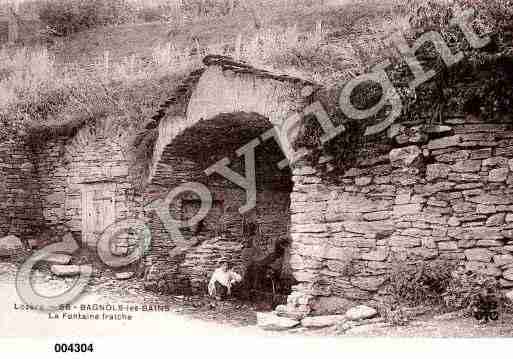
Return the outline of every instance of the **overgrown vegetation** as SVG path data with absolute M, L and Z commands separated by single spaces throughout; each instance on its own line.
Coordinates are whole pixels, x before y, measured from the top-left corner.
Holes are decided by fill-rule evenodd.
M 60 33 L 66 35 L 99 26 L 147 22 L 167 22 L 180 25 L 200 20 L 208 19 L 207 21 L 232 15 L 240 17 L 251 17 L 258 25 L 262 25 L 266 20 L 263 14 L 276 9 L 291 8 L 299 6 L 311 6 L 317 3 L 311 0 L 67 0 L 7 0 L 7 5 L 16 7 L 18 14 L 27 17 L 38 17 L 45 27 L 50 27 Z M 0 1 L 0 6 L 5 5 Z
M 499 315 L 512 312 L 511 302 L 507 299 L 501 291 L 499 281 L 494 278 L 479 272 L 468 270 L 463 265 L 448 261 L 418 262 L 411 262 L 397 261 L 393 266 L 390 274 L 388 292 L 389 296 L 380 303 L 380 310 L 383 317 L 389 322 L 396 325 L 405 325 L 411 319 L 407 309 L 419 306 L 430 306 L 444 312 L 460 311 L 467 316 L 473 316 L 483 309 L 483 300 L 491 300 L 497 303 Z
M 129 4 L 124 0 L 42 0 L 38 7 L 38 14 L 39 18 L 45 25 L 50 27 L 58 33 L 63 35 L 67 35 L 87 29 L 107 25 L 116 25 L 136 21 L 133 12 Z
M 156 110 L 160 101 L 169 96 L 179 79 L 189 70 L 198 66 L 203 54 L 214 53 L 234 55 L 257 66 L 311 79 L 328 87 L 338 85 L 365 71 L 377 61 L 394 55 L 384 41 L 394 31 L 411 31 L 412 18 L 419 18 L 419 6 L 425 3 L 414 0 L 404 3 L 393 0 L 385 1 L 355 1 L 350 4 L 334 5 L 335 1 L 283 0 L 235 1 L 232 5 L 226 1 L 160 1 L 146 2 L 131 0 L 38 0 L 30 2 L 39 12 L 43 21 L 62 34 L 68 34 L 92 27 L 138 21 L 135 14 L 151 9 L 155 10 L 156 17 L 146 12 L 147 19 L 168 22 L 171 30 L 180 34 L 169 41 L 156 43 L 149 51 L 119 58 L 107 51 L 99 52 L 100 56 L 85 62 L 79 58 L 62 59 L 43 47 L 0 50 L 0 117 L 9 124 L 32 123 L 49 123 L 111 117 L 134 123 L 141 123 Z M 506 26 L 511 9 L 510 2 L 494 0 L 484 4 L 471 2 L 487 15 L 496 17 L 498 26 Z M 434 7 L 434 12 L 443 13 L 450 6 L 457 6 L 453 0 L 449 5 Z M 224 25 L 228 22 L 236 25 L 227 32 Z M 67 53 L 69 47 L 66 42 L 62 52 Z M 214 38 L 221 32 L 221 43 Z M 234 38 L 241 33 L 240 43 Z M 197 11 L 200 4 L 206 11 Z M 229 34 L 228 44 L 223 36 Z
M 450 262 L 441 261 L 427 262 L 422 261 L 414 263 L 396 262 L 392 268 L 390 276 L 390 292 L 395 302 L 412 306 L 421 305 L 435 305 L 443 303 L 441 296 L 449 285 L 454 267 Z
M 128 57 L 116 59 L 108 52 L 85 66 L 78 66 L 73 63 L 63 63 L 44 47 L 28 48 L 7 48 L 0 51 L 2 66 L 0 70 L 0 117 L 6 122 L 13 124 L 66 122 L 108 117 L 121 118 L 132 123 L 142 122 L 152 114 L 162 99 L 168 97 L 183 75 L 193 68 L 198 67 L 202 56 L 209 53 L 239 54 L 241 59 L 263 67 L 277 67 L 293 74 L 313 78 L 325 83 L 349 76 L 345 71 L 353 66 L 354 55 L 347 49 L 327 45 L 326 25 L 311 23 L 311 27 L 305 32 L 301 25 L 283 28 L 269 27 L 256 30 L 251 36 L 242 36 L 241 49 L 234 49 L 235 41 L 229 46 L 217 43 L 185 46 L 169 42 L 155 44 L 150 54 L 134 54 Z M 60 32 L 66 34 L 97 25 L 122 22 L 126 17 L 124 0 L 96 0 L 92 1 L 66 0 L 45 0 L 40 7 L 44 14 L 43 18 Z M 269 2 L 274 7 L 264 10 L 268 12 L 277 11 L 277 18 L 281 13 L 296 21 L 301 21 L 300 12 L 322 15 L 328 10 L 305 0 Z M 239 2 L 235 16 L 253 15 L 254 8 L 248 8 L 248 2 Z M 193 31 L 185 26 L 182 31 Z M 287 12 L 292 9 L 296 12 L 291 15 Z M 204 19 L 198 19 L 205 28 Z M 360 5 L 359 12 L 365 8 Z M 257 20 L 262 14 L 256 14 Z
M 451 278 L 442 295 L 443 303 L 446 309 L 452 311 L 459 310 L 463 311 L 466 315 L 472 315 L 479 309 L 480 303 L 484 297 L 489 297 L 496 301 L 498 305 L 499 313 L 512 312 L 512 308 L 511 301 L 507 299 L 501 290 L 500 282 L 493 277 L 488 276 L 481 273 L 466 270 L 463 266 L 461 266 L 453 271 Z
M 26 49 L 0 50 L 0 58 L 4 65 L 0 82 L 0 121 L 11 127 L 22 128 L 28 126 L 45 127 L 57 129 L 69 123 L 81 123 L 109 118 L 110 122 L 117 122 L 125 126 L 140 126 L 146 119 L 150 118 L 162 99 L 170 95 L 182 77 L 198 65 L 197 58 L 193 59 L 172 47 L 156 47 L 151 59 L 144 62 L 134 57 L 120 60 L 117 64 L 107 61 L 99 62 L 87 70 L 70 67 L 59 69 L 52 55 L 44 48 L 28 50 Z

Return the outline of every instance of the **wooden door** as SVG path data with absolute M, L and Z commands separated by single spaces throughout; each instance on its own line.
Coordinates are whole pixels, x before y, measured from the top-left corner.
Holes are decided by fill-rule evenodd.
M 115 222 L 115 195 L 116 185 L 112 183 L 83 184 L 82 195 L 82 231 L 83 241 L 86 245 L 95 246 L 100 236 L 106 228 Z

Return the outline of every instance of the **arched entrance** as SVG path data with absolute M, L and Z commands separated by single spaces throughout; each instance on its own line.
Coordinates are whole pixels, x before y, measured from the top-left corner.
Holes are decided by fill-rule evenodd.
M 244 266 L 247 262 L 247 250 L 248 237 L 252 236 L 256 254 L 251 256 L 263 258 L 271 253 L 277 253 L 275 244 L 281 239 L 288 240 L 290 223 L 290 196 L 293 186 L 290 169 L 279 170 L 278 163 L 286 158 L 272 134 L 263 135 L 272 127 L 280 128 L 288 118 L 302 112 L 313 100 L 311 94 L 316 85 L 302 79 L 271 73 L 225 57 L 212 55 L 204 59 L 205 68 L 192 73 L 177 89 L 174 97 L 168 99 L 158 115 L 147 124 L 148 134 L 143 138 L 154 143 L 149 171 L 145 178 L 145 200 L 150 201 L 165 197 L 171 189 L 188 182 L 199 182 L 207 186 L 213 197 L 213 207 L 206 218 L 196 228 L 182 229 L 186 238 L 207 237 L 198 245 L 187 249 L 182 257 L 172 255 L 180 245 L 174 242 L 155 213 L 150 214 L 153 241 L 152 256 L 159 270 L 166 273 L 180 288 L 185 281 L 195 291 L 205 293 L 207 279 L 219 262 L 226 259 Z M 254 148 L 256 191 L 256 203 L 247 211 L 239 212 L 240 208 L 247 204 L 247 192 L 234 177 L 248 177 L 246 161 L 248 155 L 254 153 L 247 146 Z M 192 195 L 182 196 L 170 207 L 174 218 L 186 218 L 197 212 L 200 200 Z M 222 170 L 204 172 L 221 160 Z M 293 272 L 288 270 L 289 262 L 286 258 L 285 272 Z M 225 239 L 221 241 L 211 241 L 219 237 Z M 234 174 L 231 179 L 227 172 Z
M 281 169 L 277 165 L 285 157 L 276 141 L 263 141 L 258 138 L 273 126 L 268 119 L 255 113 L 239 112 L 219 115 L 207 120 L 203 119 L 176 135 L 162 154 L 161 162 L 173 169 L 162 180 L 171 188 L 187 182 L 198 182 L 207 186 L 213 197 L 212 208 L 202 222 L 191 228 L 183 228 L 184 238 L 195 244 L 178 264 L 177 276 L 189 280 L 194 293 L 204 293 L 210 274 L 224 261 L 232 262 L 236 270 L 244 274 L 252 264 L 262 264 L 260 278 L 253 277 L 251 283 L 246 283 L 247 291 L 253 290 L 251 297 L 255 299 L 255 292 L 281 293 L 285 298 L 290 288 L 284 284 L 291 276 L 288 266 L 288 255 L 290 216 L 290 195 L 293 185 L 289 168 Z M 255 150 L 256 205 L 242 214 L 239 209 L 246 204 L 247 195 L 244 189 L 218 173 L 207 175 L 205 170 L 222 159 L 230 159 L 230 169 L 245 176 L 245 159 L 237 154 L 238 149 L 255 140 L 260 141 Z M 197 213 L 201 205 L 200 198 L 191 193 L 178 197 L 170 207 L 174 217 L 187 220 Z

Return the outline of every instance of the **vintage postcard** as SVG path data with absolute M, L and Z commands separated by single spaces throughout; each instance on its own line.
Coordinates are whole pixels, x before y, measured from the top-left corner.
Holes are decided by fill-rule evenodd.
M 68 342 L 57 338 L 69 336 L 102 337 L 181 335 L 216 335 L 292 338 L 305 337 L 344 339 L 358 337 L 492 338 L 513 336 L 513 0 L 0 0 L 0 338 L 54 338 L 55 353 L 94 352 L 94 341 Z

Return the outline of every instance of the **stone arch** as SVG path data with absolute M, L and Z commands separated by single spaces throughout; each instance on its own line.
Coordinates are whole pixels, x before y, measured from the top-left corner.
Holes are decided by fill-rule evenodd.
M 305 99 L 302 95 L 302 90 L 309 83 L 302 81 L 291 81 L 287 78 L 271 77 L 264 77 L 250 71 L 242 72 L 216 65 L 208 68 L 200 79 L 191 97 L 187 110 L 187 119 L 191 124 L 203 119 L 211 118 L 220 113 L 247 112 L 257 113 L 269 119 L 273 125 L 281 125 L 282 121 L 295 112 L 301 111 L 306 105 Z
M 218 174 L 207 176 L 205 170 L 223 158 L 230 158 L 230 169 L 244 176 L 244 158 L 237 156 L 236 151 L 241 147 L 256 139 L 259 143 L 256 149 L 257 203 L 256 213 L 250 214 L 263 224 L 272 216 L 277 223 L 274 229 L 275 237 L 283 236 L 289 239 L 291 225 L 290 204 L 293 185 L 291 168 L 280 170 L 278 164 L 285 157 L 279 145 L 273 138 L 264 139 L 263 134 L 273 127 L 278 127 L 291 116 L 302 111 L 311 101 L 316 85 L 310 82 L 284 75 L 276 75 L 263 70 L 259 70 L 224 57 L 211 56 L 204 59 L 207 68 L 187 78 L 177 92 L 176 96 L 166 102 L 167 109 L 161 111 L 148 125 L 158 132 L 146 187 L 153 198 L 165 196 L 169 190 L 187 182 L 200 182 L 212 189 L 214 201 L 219 198 L 224 201 L 224 214 L 228 213 L 229 220 L 239 221 L 235 226 L 237 234 L 241 227 L 238 209 L 244 202 L 246 194 L 243 189 Z M 155 253 L 156 262 L 162 263 L 164 268 L 171 266 L 179 286 L 183 283 L 184 275 L 191 279 L 193 289 L 202 289 L 207 278 L 207 273 L 212 270 L 212 262 L 205 258 L 205 248 L 191 248 L 182 256 L 170 261 L 168 253 L 173 250 L 172 239 L 164 233 L 161 223 L 155 217 L 152 221 L 155 245 L 161 253 Z M 175 217 L 184 211 L 183 202 L 177 202 L 172 209 Z M 259 245 L 266 250 L 273 247 L 263 240 Z M 286 271 L 291 274 L 287 248 Z M 212 229 L 216 223 L 216 218 L 209 223 L 205 227 Z M 234 197 L 243 201 L 235 206 Z M 236 261 L 244 260 L 235 254 Z M 217 246 L 207 242 L 211 249 Z M 185 202 L 189 203 L 191 198 L 185 198 Z
M 311 82 L 285 75 L 276 75 L 266 71 L 253 68 L 248 65 L 234 62 L 230 58 L 215 56 L 208 56 L 203 62 L 208 66 L 198 77 L 194 77 L 192 84 L 179 88 L 186 94 L 185 98 L 172 99 L 176 102 L 185 101 L 186 105 L 173 102 L 173 109 L 168 111 L 159 122 L 158 137 L 155 145 L 153 158 L 147 183 L 152 183 L 158 169 L 160 159 L 169 144 L 180 134 L 204 119 L 212 119 L 221 114 L 240 113 L 255 113 L 268 120 L 274 126 L 280 126 L 288 117 L 303 110 L 311 101 L 311 95 L 316 85 Z
M 273 125 L 269 120 L 256 113 L 237 112 L 235 113 L 223 113 L 209 119 L 203 119 L 174 136 L 163 152 L 153 182 L 162 188 L 171 189 L 188 182 L 198 182 L 206 185 L 213 197 L 212 209 L 204 220 L 201 229 L 187 228 L 181 232 L 189 243 L 194 243 L 177 263 L 176 278 L 191 280 L 193 291 L 200 292 L 204 289 L 208 276 L 219 264 L 221 260 L 230 260 L 243 271 L 250 264 L 242 249 L 250 243 L 260 258 L 269 257 L 274 253 L 277 243 L 288 243 L 290 222 L 290 197 L 293 187 L 291 170 L 287 168 L 280 171 L 278 164 L 283 158 L 279 145 L 272 141 L 262 142 L 255 149 L 255 162 L 257 193 L 256 207 L 244 214 L 239 213 L 239 209 L 246 203 L 246 194 L 244 189 L 219 174 L 207 175 L 204 170 L 223 158 L 231 159 L 230 168 L 240 174 L 245 174 L 245 162 L 235 153 L 238 149 L 258 137 Z M 185 194 L 171 205 L 172 217 L 183 220 L 190 217 L 199 208 L 198 199 L 189 194 Z M 167 242 L 173 242 L 173 238 L 166 236 L 159 238 L 162 247 Z M 287 259 L 281 271 L 287 276 L 290 272 Z M 257 228 L 254 236 L 247 231 L 248 225 Z M 221 238 L 218 242 L 212 241 L 213 238 Z

